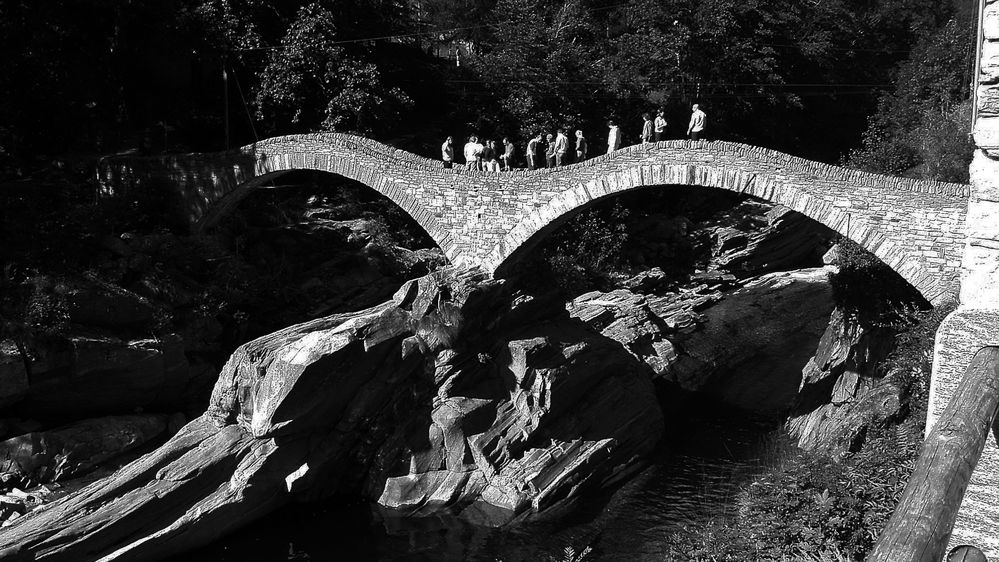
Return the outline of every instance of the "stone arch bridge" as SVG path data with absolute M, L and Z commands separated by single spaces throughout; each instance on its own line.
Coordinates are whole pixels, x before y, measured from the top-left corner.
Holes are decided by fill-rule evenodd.
M 456 164 L 454 168 L 368 139 L 344 134 L 310 134 L 272 138 L 229 152 L 144 158 L 120 156 L 103 159 L 98 172 L 103 194 L 110 195 L 132 189 L 172 189 L 196 231 L 210 228 L 248 194 L 292 170 L 316 170 L 336 174 L 365 184 L 399 205 L 429 233 L 452 263 L 481 266 L 499 274 L 573 213 L 606 196 L 646 186 L 690 185 L 717 188 L 747 194 L 791 208 L 858 242 L 903 276 L 931 302 L 938 303 L 956 297 L 965 236 L 963 232 L 969 197 L 969 186 L 878 175 L 805 160 L 771 150 L 731 142 L 673 141 L 637 145 L 562 168 L 530 171 L 480 172 Z

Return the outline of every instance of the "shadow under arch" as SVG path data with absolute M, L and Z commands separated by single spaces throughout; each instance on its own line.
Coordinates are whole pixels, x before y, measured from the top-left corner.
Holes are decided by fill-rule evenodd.
M 198 233 L 209 231 L 237 209 L 241 202 L 251 194 L 291 172 L 317 172 L 349 180 L 366 187 L 384 197 L 400 208 L 419 225 L 450 260 L 457 252 L 454 242 L 432 213 L 417 198 L 397 189 L 389 189 L 390 180 L 365 168 L 357 166 L 332 166 L 329 158 L 311 157 L 306 153 L 282 153 L 270 155 L 254 145 L 243 150 L 255 156 L 254 175 L 237 185 L 212 204 L 195 224 L 193 230 Z
M 535 248 L 549 235 L 571 218 L 594 204 L 637 189 L 692 186 L 721 189 L 751 196 L 768 202 L 785 206 L 814 220 L 858 244 L 882 261 L 910 284 L 933 306 L 956 299 L 958 287 L 956 271 L 935 276 L 925 271 L 921 255 L 904 246 L 905 241 L 893 239 L 870 223 L 857 219 L 848 212 L 813 196 L 776 174 L 749 173 L 710 163 L 668 165 L 660 177 L 646 177 L 640 164 L 631 165 L 597 180 L 577 184 L 566 189 L 547 203 L 532 210 L 494 248 L 484 262 L 499 277 L 506 277 Z M 620 176 L 640 177 L 642 181 L 625 183 L 613 180 Z

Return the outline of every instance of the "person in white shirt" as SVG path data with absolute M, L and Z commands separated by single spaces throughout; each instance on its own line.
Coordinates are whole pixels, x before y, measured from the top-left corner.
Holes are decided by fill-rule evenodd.
M 620 129 L 613 120 L 609 120 L 608 123 L 609 128 L 608 141 L 608 154 L 618 149 L 621 144 L 621 140 Z
M 538 158 L 538 152 L 542 137 L 541 133 L 539 133 L 531 139 L 527 144 L 526 153 L 528 162 L 528 166 L 531 171 L 537 168 Z
M 700 110 L 698 104 L 693 104 L 692 109 L 692 113 L 687 132 L 691 139 L 692 140 L 699 140 L 703 137 L 703 133 L 706 123 L 706 114 Z
M 667 122 L 664 116 L 664 110 L 660 108 L 657 112 L 654 123 L 654 137 L 656 142 L 663 140 L 665 133 Z
M 482 170 L 482 161 L 481 157 L 484 146 L 478 142 L 477 136 L 472 135 L 464 147 L 463 151 L 467 167 L 474 170 Z
M 452 168 L 453 164 L 453 138 L 450 136 L 448 136 L 445 141 L 442 145 L 442 157 L 444 164 L 444 168 Z
M 568 140 L 563 129 L 559 128 L 556 136 L 554 149 L 555 153 L 555 166 L 558 167 L 562 166 L 568 150 Z

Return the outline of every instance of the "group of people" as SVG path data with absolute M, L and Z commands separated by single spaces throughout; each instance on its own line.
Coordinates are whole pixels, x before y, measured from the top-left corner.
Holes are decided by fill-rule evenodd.
M 507 137 L 503 138 L 502 153 L 499 146 L 495 140 L 485 140 L 480 142 L 476 135 L 471 135 L 462 151 L 467 165 L 477 170 L 486 171 L 500 171 L 502 161 L 502 170 L 507 171 L 511 169 L 511 163 L 514 153 L 514 145 Z M 442 146 L 442 155 L 445 167 L 450 169 L 453 165 L 454 155 L 453 137 L 448 136 Z
M 463 153 L 466 165 L 476 170 L 491 171 L 510 171 L 516 148 L 508 137 L 502 140 L 502 152 L 494 139 L 480 142 L 476 135 L 472 135 L 464 146 Z M 559 128 L 555 135 L 539 133 L 528 141 L 525 152 L 528 169 L 559 167 L 570 162 L 570 142 L 563 128 Z M 644 113 L 640 139 L 642 143 L 658 142 L 666 138 L 667 121 L 663 109 L 658 109 L 654 120 L 649 113 Z M 687 135 L 693 140 L 702 140 L 706 124 L 706 115 L 697 104 L 693 104 L 691 117 L 687 129 Z M 572 157 L 577 163 L 586 160 L 588 152 L 587 141 L 581 130 L 576 130 Z M 622 146 L 622 133 L 615 121 L 610 119 L 606 152 L 611 153 Z M 449 136 L 442 145 L 442 156 L 445 168 L 451 168 L 454 161 L 453 137 Z

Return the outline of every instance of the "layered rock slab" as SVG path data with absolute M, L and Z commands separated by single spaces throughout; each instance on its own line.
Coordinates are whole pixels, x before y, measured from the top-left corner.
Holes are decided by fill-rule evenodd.
M 389 302 L 361 312 L 328 317 L 288 328 L 241 346 L 222 370 L 207 413 L 191 422 L 163 446 L 107 478 L 23 518 L 0 532 L 0 559 L 57 560 L 155 560 L 200 546 L 293 500 L 311 500 L 361 490 L 408 511 L 444 506 L 471 510 L 476 505 L 495 506 L 515 513 L 544 508 L 587 487 L 613 482 L 653 448 L 662 432 L 662 421 L 645 368 L 616 344 L 563 314 L 549 327 L 515 329 L 536 313 L 505 294 L 501 284 L 478 272 L 447 270 L 405 284 Z

